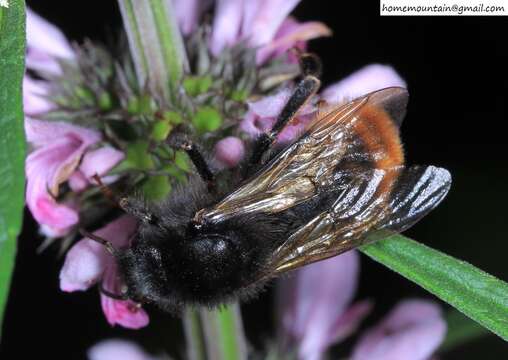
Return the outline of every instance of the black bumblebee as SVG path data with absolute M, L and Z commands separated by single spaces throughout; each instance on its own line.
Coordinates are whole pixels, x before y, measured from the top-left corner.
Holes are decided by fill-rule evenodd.
M 279 151 L 273 149 L 277 135 L 319 88 L 319 64 L 315 56 L 303 54 L 301 58 L 303 76 L 272 130 L 255 141 L 251 155 L 242 167 L 243 175 L 239 180 L 230 179 L 225 186 L 218 186 L 220 174 L 213 173 L 196 145 L 181 135 L 172 140 L 174 146 L 185 150 L 196 167 L 197 175 L 191 175 L 186 186 L 173 191 L 167 200 L 159 204 L 148 205 L 134 198 L 124 198 L 117 201 L 122 209 L 138 218 L 141 224 L 129 249 L 114 249 L 108 241 L 85 232 L 86 236 L 106 245 L 116 258 L 127 286 L 125 294 L 108 294 L 141 302 L 151 302 L 168 311 L 175 311 L 185 304 L 215 306 L 238 298 L 243 299 L 253 296 L 267 281 L 284 272 L 337 255 L 391 233 L 405 230 L 434 208 L 448 192 L 452 178 L 447 170 L 431 166 L 404 166 L 404 158 L 398 130 L 405 114 L 408 97 L 406 89 L 393 87 L 374 92 L 342 105 L 333 107 L 321 106 L 305 133 L 294 143 Z

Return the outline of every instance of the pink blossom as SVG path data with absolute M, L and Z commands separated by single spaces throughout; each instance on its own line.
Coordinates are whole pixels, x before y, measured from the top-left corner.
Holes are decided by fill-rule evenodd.
M 44 97 L 48 95 L 48 84 L 46 81 L 36 80 L 32 79 L 29 75 L 25 75 L 23 79 L 23 101 L 24 111 L 26 115 L 33 116 L 52 110 L 55 106 Z
M 252 47 L 256 47 L 267 44 L 273 40 L 277 31 L 289 14 L 298 4 L 302 0 L 248 0 L 244 2 L 243 17 L 241 32 L 242 38 L 246 39 Z
M 330 31 L 324 24 L 317 22 L 310 22 L 301 24 L 288 18 L 289 13 L 296 7 L 300 0 L 217 0 L 215 14 L 210 41 L 210 51 L 217 56 L 224 48 L 232 46 L 241 41 L 245 41 L 251 48 L 259 48 L 256 61 L 261 64 L 272 57 L 281 55 L 294 46 L 305 47 L 305 42 L 318 37 L 330 35 Z
M 407 359 L 424 360 L 429 358 L 442 342 L 446 333 L 446 324 L 442 317 L 439 307 L 434 302 L 416 299 L 401 301 L 388 315 L 385 319 L 362 335 L 356 345 L 352 356 L 353 360 L 375 359 L 382 360 L 403 360 Z
M 378 64 L 370 64 L 353 73 L 340 81 L 326 88 L 322 93 L 322 98 L 331 103 L 342 103 L 366 94 L 373 91 L 393 86 L 406 87 L 406 82 L 400 76 L 391 66 Z
M 273 95 L 267 96 L 257 101 L 248 103 L 249 108 L 240 125 L 241 130 L 252 137 L 256 137 L 263 133 L 268 131 L 272 128 L 276 121 L 277 117 L 292 94 L 292 88 L 286 88 Z M 299 113 L 284 129 L 278 136 L 279 143 L 288 143 L 303 133 L 306 126 L 311 121 L 315 110 L 313 106 L 307 104 Z
M 180 28 L 183 35 L 188 35 L 194 31 L 197 28 L 199 19 L 202 14 L 211 4 L 211 0 L 173 0 L 175 11 Z
M 112 293 L 121 294 L 124 284 L 119 274 L 116 262 L 112 255 L 108 253 L 103 245 L 87 238 L 84 238 L 76 243 L 68 252 L 60 274 L 60 289 L 65 292 L 82 291 L 100 282 L 104 288 Z M 146 326 L 149 321 L 148 316 L 145 311 L 132 301 L 120 301 L 101 294 L 101 302 L 104 314 L 111 325 L 119 324 L 124 327 L 136 329 Z M 115 248 L 121 249 L 129 246 L 129 240 L 137 226 L 136 220 L 126 214 L 95 232 L 95 234 L 111 242 Z
M 288 17 L 282 24 L 275 35 L 273 40 L 259 49 L 256 55 L 258 64 L 261 64 L 271 58 L 275 58 L 287 53 L 291 62 L 297 62 L 297 58 L 289 52 L 290 49 L 297 48 L 301 50 L 306 50 L 307 41 L 321 37 L 330 36 L 332 35 L 331 30 L 322 23 L 316 21 L 300 23 L 291 17 Z
M 26 62 L 27 68 L 51 74 L 60 74 L 61 70 L 57 60 L 62 59 L 71 60 L 75 58 L 75 53 L 67 40 L 61 31 L 56 27 L 48 22 L 28 8 L 27 9 L 27 20 L 26 24 L 27 38 L 27 51 Z
M 119 359 L 124 360 L 155 360 L 156 358 L 146 353 L 141 347 L 134 343 L 129 341 L 118 339 L 109 339 L 100 342 L 91 347 L 88 351 L 88 358 L 91 360 L 115 360 Z
M 297 271 L 290 278 L 279 281 L 278 293 L 280 306 L 282 334 L 286 337 L 286 345 L 297 345 L 298 359 L 320 359 L 329 346 L 349 336 L 357 327 L 363 318 L 370 312 L 371 306 L 370 302 L 365 301 L 350 305 L 356 290 L 359 273 L 359 259 L 356 251 L 351 251 L 342 255 L 310 265 Z
M 105 295 L 101 293 L 101 303 L 103 311 L 109 324 L 113 326 L 117 324 L 130 329 L 138 329 L 147 326 L 149 322 L 148 314 L 140 307 L 140 305 L 130 300 L 117 300 Z M 122 285 L 121 279 L 119 275 L 117 265 L 114 263 L 109 263 L 106 268 L 102 281 L 105 289 L 112 293 L 119 294 L 121 293 Z
M 108 253 L 103 245 L 88 238 L 84 238 L 79 241 L 67 252 L 64 264 L 60 273 L 60 286 L 61 290 L 66 292 L 81 291 L 85 290 L 94 285 L 101 279 L 106 269 L 107 265 L 114 262 L 112 255 Z M 129 216 L 125 215 L 94 232 L 98 236 L 103 238 L 111 242 L 115 248 L 124 248 L 128 246 L 129 237 L 135 230 L 137 225 L 135 220 Z
M 236 166 L 243 158 L 245 154 L 245 147 L 241 139 L 234 137 L 230 136 L 223 139 L 218 142 L 215 146 L 215 157 L 222 166 L 230 168 Z
M 78 165 L 88 147 L 98 142 L 102 136 L 96 131 L 62 122 L 48 122 L 27 118 L 25 120 L 25 129 L 27 140 L 36 148 L 27 156 L 25 169 L 27 178 L 26 202 L 35 219 L 41 224 L 53 229 L 57 233 L 63 233 L 78 222 L 78 215 L 75 209 L 59 203 L 55 200 L 59 193 L 59 185 L 68 180 Z

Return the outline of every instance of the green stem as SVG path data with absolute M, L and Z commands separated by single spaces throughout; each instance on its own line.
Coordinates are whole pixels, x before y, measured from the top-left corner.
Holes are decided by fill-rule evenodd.
M 178 86 L 184 71 L 187 66 L 187 61 L 182 38 L 179 31 L 171 0 L 118 0 L 127 36 L 139 83 L 140 89 L 149 88 L 152 94 L 161 101 L 170 99 L 171 94 Z
M 243 329 L 239 305 L 236 303 L 220 310 L 213 311 L 201 310 L 201 317 L 206 341 L 207 355 L 207 359 L 212 360 L 243 360 L 247 359 L 247 346 Z
M 206 360 L 205 340 L 199 313 L 196 309 L 185 309 L 183 320 L 184 329 L 187 345 L 187 358 L 191 360 Z

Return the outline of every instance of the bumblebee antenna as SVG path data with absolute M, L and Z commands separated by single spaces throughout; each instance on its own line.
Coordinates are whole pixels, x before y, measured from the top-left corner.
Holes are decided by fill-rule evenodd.
M 116 250 L 111 242 L 102 238 L 83 229 L 79 229 L 79 231 L 83 237 L 90 239 L 99 243 L 104 246 L 109 253 L 114 256 L 117 254 L 117 250 Z

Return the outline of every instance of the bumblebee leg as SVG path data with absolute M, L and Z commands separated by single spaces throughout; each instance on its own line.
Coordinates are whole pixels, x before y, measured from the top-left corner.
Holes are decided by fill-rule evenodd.
M 85 237 L 97 242 L 103 245 L 110 254 L 114 255 L 118 252 L 117 251 L 114 247 L 111 242 L 102 238 L 83 229 L 79 229 L 79 231 L 83 237 Z
M 182 150 L 186 152 L 193 163 L 198 173 L 203 180 L 208 183 L 209 187 L 213 187 L 215 177 L 200 150 L 198 146 L 184 134 L 177 134 L 173 136 L 168 142 L 171 147 Z
M 129 297 L 124 293 L 120 294 L 116 294 L 109 291 L 110 290 L 105 289 L 104 284 L 101 282 L 99 285 L 99 292 L 106 296 L 116 300 L 120 300 L 124 301 L 129 300 Z
M 305 104 L 318 90 L 320 86 L 320 81 L 317 76 L 319 76 L 321 71 L 321 65 L 319 59 L 313 54 L 304 53 L 299 55 L 300 65 L 302 73 L 304 77 L 297 85 L 293 93 L 277 118 L 276 122 L 270 132 L 262 134 L 256 141 L 253 148 L 253 152 L 248 167 L 249 170 L 263 162 L 263 156 L 275 142 L 278 135 L 283 129 L 294 117 Z
M 155 216 L 148 211 L 142 206 L 138 203 L 130 200 L 126 197 L 118 198 L 110 188 L 101 181 L 100 177 L 96 173 L 93 177 L 95 181 L 96 181 L 105 197 L 109 199 L 114 205 L 120 208 L 127 213 L 131 215 L 144 222 L 152 224 L 156 224 L 157 220 Z M 95 237 L 95 239 L 91 239 L 102 243 L 107 247 L 105 243 L 109 243 L 105 240 L 98 240 L 98 237 L 92 234 L 87 232 L 87 234 Z M 83 233 L 86 230 L 79 230 Z

